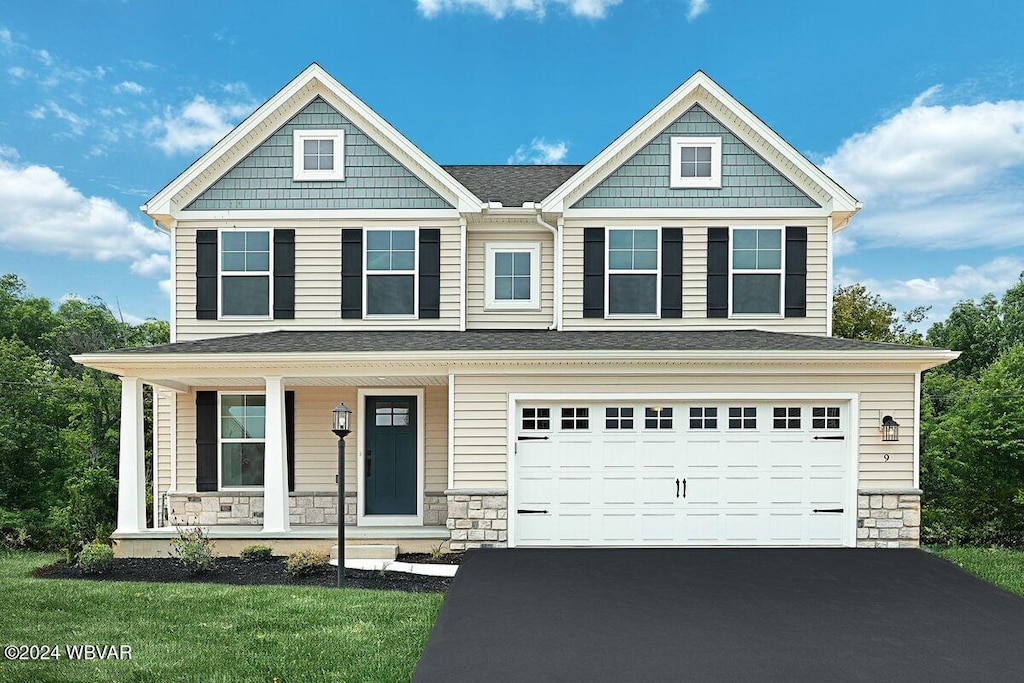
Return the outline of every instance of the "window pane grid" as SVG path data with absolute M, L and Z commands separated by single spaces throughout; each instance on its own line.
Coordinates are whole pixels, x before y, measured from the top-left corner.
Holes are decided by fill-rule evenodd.
M 728 410 L 729 415 L 728 424 L 729 429 L 757 429 L 757 411 L 756 407 L 730 407 Z
M 712 148 L 709 146 L 683 146 L 680 150 L 680 175 L 684 178 L 710 178 L 712 173 L 711 165 L 712 155 Z
M 717 407 L 691 407 L 689 411 L 689 425 L 691 429 L 717 429 Z
M 650 229 L 613 229 L 608 231 L 608 313 L 612 315 L 658 315 L 658 260 L 659 254 L 658 231 Z
M 415 231 L 409 230 L 368 230 L 366 236 L 366 266 L 368 271 L 382 271 L 405 274 L 413 274 L 415 270 L 415 258 L 416 254 L 415 239 Z
M 494 280 L 494 299 L 504 301 L 529 301 L 531 297 L 531 253 L 523 251 L 495 251 L 494 256 L 495 275 Z
M 606 416 L 605 425 L 607 430 L 632 430 L 634 427 L 634 409 L 631 407 L 609 407 L 605 409 Z
M 816 406 L 812 408 L 812 429 L 827 429 L 832 430 L 841 428 L 840 415 L 840 408 L 837 406 Z
M 673 425 L 673 409 L 670 407 L 645 407 L 645 429 L 661 430 L 662 429 L 672 429 Z
M 585 407 L 568 407 L 561 409 L 561 428 L 565 430 L 584 430 L 589 429 L 589 408 Z
M 264 482 L 264 472 L 266 401 L 264 394 L 250 395 L 229 394 L 221 396 L 220 419 L 221 485 L 227 487 L 262 486 Z
M 801 429 L 801 407 L 773 407 L 773 429 Z
M 731 285 L 732 313 L 741 314 L 764 314 L 777 315 L 781 313 L 782 270 L 782 230 L 778 228 L 764 229 L 735 229 L 732 233 L 732 268 Z
M 523 408 L 522 415 L 522 429 L 525 431 L 543 431 L 550 430 L 550 420 L 551 408 Z
M 333 170 L 334 166 L 334 141 L 331 139 L 305 139 L 303 142 L 303 166 L 304 170 Z

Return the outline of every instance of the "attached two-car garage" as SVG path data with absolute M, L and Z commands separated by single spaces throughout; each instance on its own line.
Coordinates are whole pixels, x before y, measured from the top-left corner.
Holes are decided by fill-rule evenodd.
M 512 542 L 518 546 L 836 546 L 853 544 L 854 492 L 851 479 L 854 468 L 849 400 L 777 398 L 618 399 L 588 400 L 584 397 L 561 400 L 522 400 L 517 402 L 510 512 Z

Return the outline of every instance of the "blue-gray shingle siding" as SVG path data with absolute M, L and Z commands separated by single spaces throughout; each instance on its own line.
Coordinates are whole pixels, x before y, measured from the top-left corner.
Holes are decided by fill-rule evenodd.
M 187 206 L 186 210 L 321 209 L 446 209 L 451 205 L 319 96 Z M 345 181 L 297 181 L 293 179 L 293 131 L 297 129 L 343 129 L 345 133 Z
M 816 208 L 820 205 L 798 188 L 763 158 L 699 105 L 695 105 L 664 130 L 575 204 L 572 208 Z M 670 139 L 675 136 L 720 136 L 722 140 L 722 188 L 684 188 L 674 189 L 670 187 Z

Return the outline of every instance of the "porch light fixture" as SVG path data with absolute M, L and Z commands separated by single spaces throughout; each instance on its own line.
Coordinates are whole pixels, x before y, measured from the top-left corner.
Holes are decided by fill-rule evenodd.
M 891 415 L 885 415 L 881 420 L 880 430 L 881 430 L 883 442 L 899 442 L 899 423 L 896 422 Z
M 332 431 L 338 438 L 338 469 L 336 478 L 338 489 L 337 518 L 338 529 L 337 538 L 337 559 L 338 563 L 337 574 L 337 587 L 343 587 L 344 583 L 345 544 L 344 487 L 345 439 L 351 432 L 350 423 L 352 411 L 342 402 L 332 412 Z

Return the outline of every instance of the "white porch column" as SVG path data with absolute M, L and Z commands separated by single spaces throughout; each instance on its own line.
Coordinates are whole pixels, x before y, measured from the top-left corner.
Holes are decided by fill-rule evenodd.
M 137 532 L 146 528 L 146 495 L 144 459 L 145 455 L 143 407 L 143 383 L 139 377 L 122 377 L 120 433 L 118 506 L 116 531 L 123 533 Z
M 284 382 L 282 377 L 266 377 L 266 399 L 264 497 L 264 532 L 278 533 L 290 530 L 287 469 L 287 453 Z

